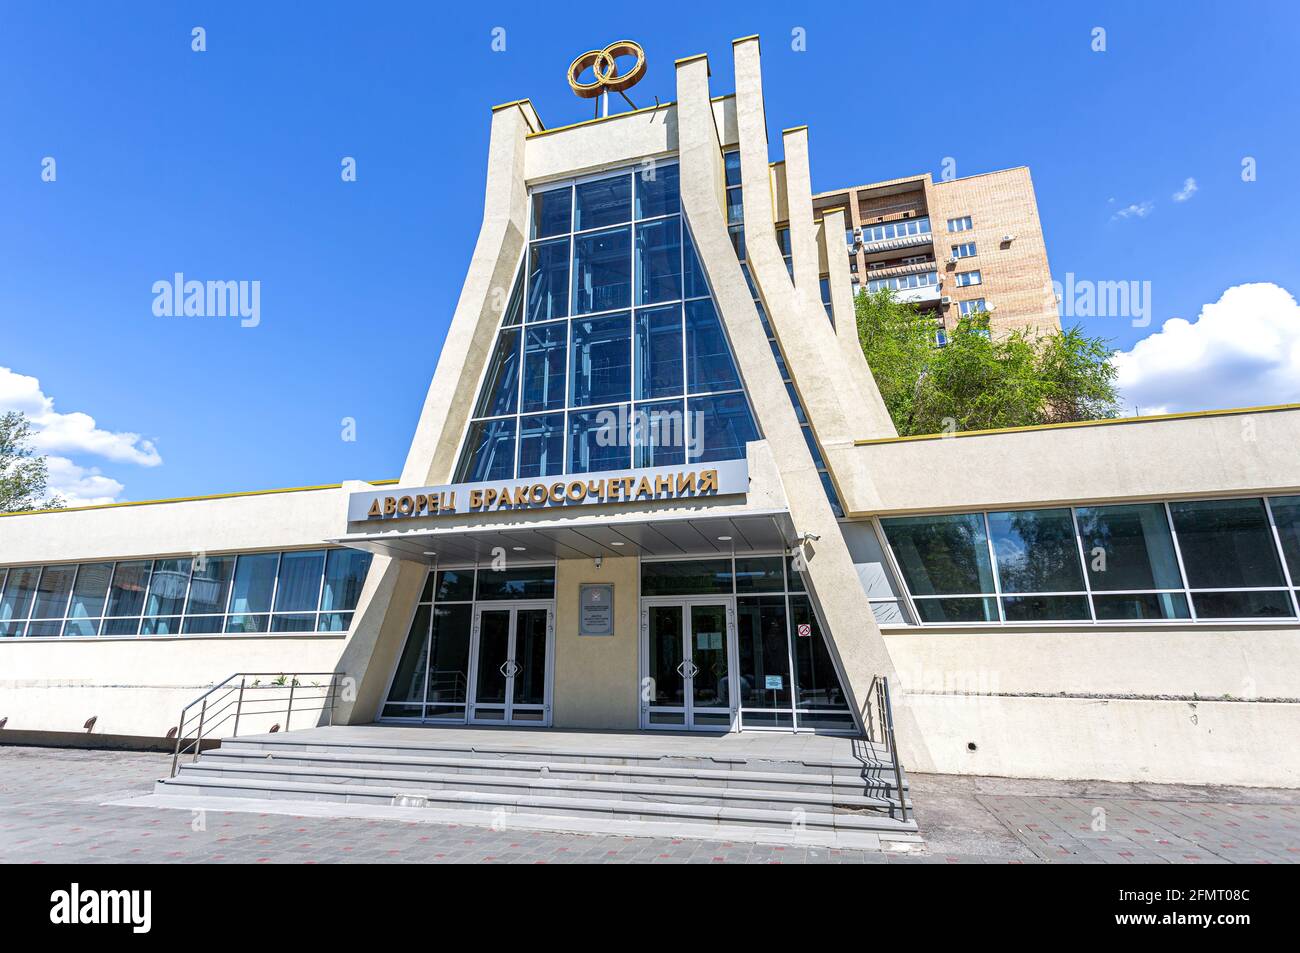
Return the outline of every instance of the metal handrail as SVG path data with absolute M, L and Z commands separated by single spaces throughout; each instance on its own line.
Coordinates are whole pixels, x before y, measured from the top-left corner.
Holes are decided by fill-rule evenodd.
M 887 676 L 878 675 L 873 678 L 868 694 L 864 721 L 868 739 L 874 743 L 883 744 L 888 748 L 895 777 L 895 788 L 897 792 L 901 819 L 907 821 L 907 809 L 902 777 L 902 769 L 897 749 L 892 711 L 892 703 Z M 875 718 L 872 717 L 872 700 L 874 696 L 875 702 Z
M 328 712 L 328 724 L 332 725 L 337 692 L 338 672 L 240 672 L 232 675 L 211 687 L 182 708 L 177 724 L 176 739 L 170 776 L 176 776 L 182 754 L 193 752 L 193 761 L 197 761 L 205 736 L 213 736 L 217 729 L 233 717 L 232 731 L 227 737 L 238 736 L 240 720 L 243 714 L 264 714 L 281 711 L 281 707 L 258 709 L 251 707 L 262 702 L 273 703 L 278 699 L 254 698 L 245 701 L 246 692 L 288 688 L 288 703 L 283 709 L 285 713 L 284 729 L 289 729 L 297 689 L 306 689 L 308 694 L 298 696 L 300 703 L 305 696 L 309 702 L 314 699 L 312 690 L 322 689 L 320 712 Z M 327 678 L 326 685 L 303 685 L 300 679 Z M 186 734 L 195 716 L 198 720 L 192 738 L 186 741 Z M 261 678 L 275 679 L 263 685 Z

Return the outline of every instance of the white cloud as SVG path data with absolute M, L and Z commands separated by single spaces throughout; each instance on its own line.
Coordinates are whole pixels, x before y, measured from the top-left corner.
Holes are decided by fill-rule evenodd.
M 1190 199 L 1198 190 L 1198 185 L 1194 177 L 1186 177 L 1182 188 L 1171 196 L 1175 202 L 1184 202 Z
M 1131 204 L 1123 208 L 1116 211 L 1113 216 L 1112 220 L 1133 218 L 1146 218 L 1154 209 L 1154 203 L 1150 201 L 1142 201 L 1144 202 Z
M 62 498 L 68 506 L 96 505 L 116 502 L 125 488 L 119 481 L 103 475 L 98 468 L 84 468 L 63 457 L 47 456 L 47 463 L 49 492 Z
M 1127 405 L 1148 414 L 1267 405 L 1300 402 L 1300 307 L 1291 293 L 1274 283 L 1248 283 L 1228 288 L 1217 302 L 1205 305 L 1195 323 L 1176 317 L 1164 322 L 1161 330 L 1137 342 L 1131 350 L 1117 353 L 1112 360 L 1117 370 L 1117 384 Z
M 129 463 L 149 467 L 160 465 L 163 461 L 154 444 L 137 433 L 108 431 L 98 427 L 94 418 L 82 412 L 60 413 L 54 410 L 54 400 L 43 393 L 38 378 L 19 374 L 5 367 L 0 367 L 0 412 L 18 410 L 27 415 L 33 426 L 33 445 L 40 453 L 88 454 L 116 462 Z

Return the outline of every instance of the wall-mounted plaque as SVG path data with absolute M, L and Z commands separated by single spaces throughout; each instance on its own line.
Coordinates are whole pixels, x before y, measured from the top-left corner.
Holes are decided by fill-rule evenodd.
M 614 586 L 610 584 L 581 584 L 580 589 L 580 617 L 579 636 L 614 636 Z

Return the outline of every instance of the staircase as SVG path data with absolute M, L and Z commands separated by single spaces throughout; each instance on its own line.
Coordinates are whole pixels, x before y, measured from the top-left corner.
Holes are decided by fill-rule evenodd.
M 182 761 L 175 776 L 158 782 L 153 801 L 170 806 L 217 806 L 209 800 L 220 797 L 233 809 L 275 810 L 268 800 L 296 813 L 308 801 L 312 813 L 394 817 L 465 823 L 538 830 L 685 837 L 875 849 L 884 841 L 919 842 L 915 821 L 901 810 L 908 783 L 900 789 L 889 752 L 865 739 L 750 733 L 716 736 L 458 728 L 417 728 L 386 726 L 332 726 L 227 739 L 193 761 Z

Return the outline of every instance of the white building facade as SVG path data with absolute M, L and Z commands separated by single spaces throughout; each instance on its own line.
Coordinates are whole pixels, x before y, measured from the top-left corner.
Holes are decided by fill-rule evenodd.
M 335 723 L 460 724 L 637 731 L 862 733 L 878 678 L 890 680 L 901 756 L 910 770 L 1045 777 L 1283 785 L 1300 783 L 1300 407 L 1283 407 L 916 438 L 898 438 L 859 346 L 839 210 L 814 219 L 806 127 L 785 130 L 777 158 L 766 132 L 758 38 L 735 41 L 735 94 L 712 97 L 706 57 L 676 62 L 677 102 L 548 130 L 528 100 L 494 107 L 482 226 L 419 424 L 399 480 L 4 516 L 0 533 L 0 742 L 73 734 L 148 739 L 165 737 L 183 703 L 236 672 L 336 677 L 346 688 L 332 714 Z

